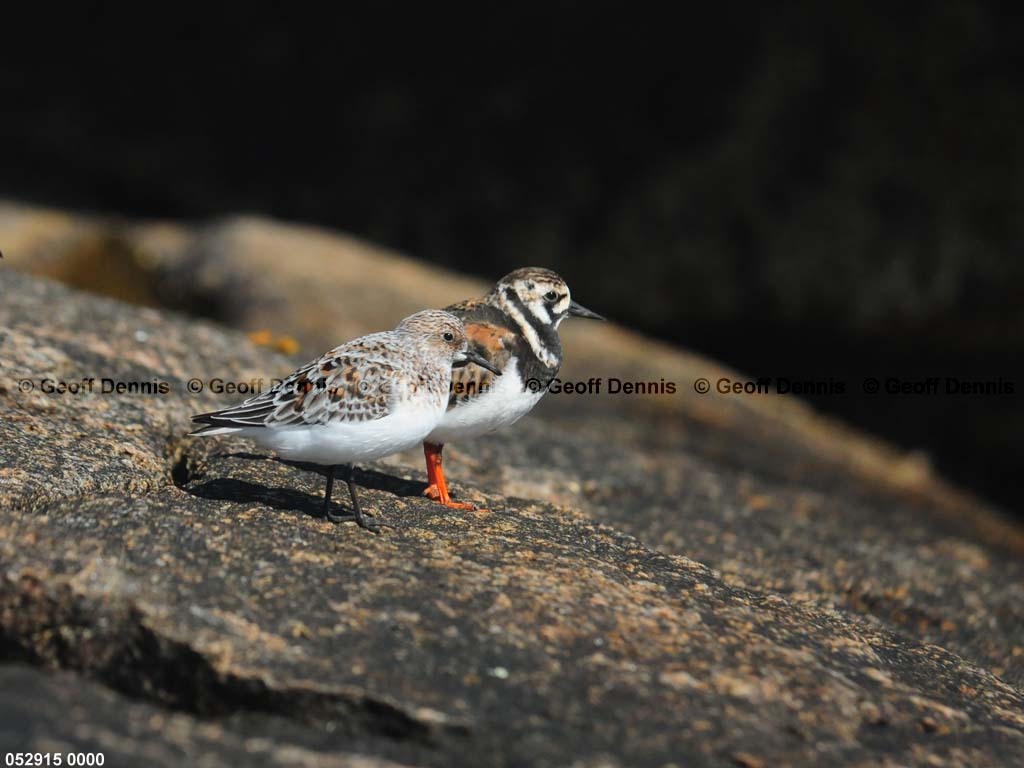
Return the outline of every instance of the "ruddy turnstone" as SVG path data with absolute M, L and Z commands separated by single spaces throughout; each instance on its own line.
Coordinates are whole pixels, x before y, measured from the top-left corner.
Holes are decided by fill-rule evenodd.
M 443 445 L 453 440 L 479 436 L 513 423 L 530 411 L 542 397 L 549 382 L 558 372 L 563 356 L 557 327 L 568 316 L 605 319 L 571 299 L 568 286 L 558 274 L 548 269 L 531 267 L 518 269 L 500 279 L 484 297 L 448 306 L 446 310 L 460 317 L 465 325 L 471 349 L 490 363 L 486 370 L 463 370 L 453 373 L 452 391 L 446 413 L 424 442 L 428 481 L 425 495 L 450 508 L 473 509 L 472 505 L 451 501 L 442 467 Z M 495 380 L 493 372 L 496 368 L 503 372 L 500 381 Z
M 286 459 L 326 466 L 327 477 L 323 513 L 331 521 L 353 520 L 362 527 L 377 532 L 378 526 L 367 521 L 360 508 L 352 478 L 352 463 L 375 459 L 416 446 L 431 432 L 444 414 L 449 396 L 453 366 L 474 363 L 499 376 L 500 370 L 468 347 L 465 329 L 459 318 L 445 311 L 427 310 L 405 318 L 394 330 L 364 336 L 342 345 L 302 367 L 274 387 L 231 408 L 194 416 L 192 421 L 205 425 L 191 434 L 200 436 L 233 435 L 248 437 Z M 336 467 L 343 466 L 352 504 L 352 515 L 331 515 L 330 504 Z

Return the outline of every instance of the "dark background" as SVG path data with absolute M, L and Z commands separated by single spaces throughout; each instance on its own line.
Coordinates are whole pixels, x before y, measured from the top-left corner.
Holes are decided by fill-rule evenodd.
M 128 215 L 195 219 L 244 210 L 337 227 L 441 264 L 491 278 L 526 264 L 549 265 L 566 275 L 579 301 L 631 326 L 711 355 L 755 376 L 845 379 L 847 395 L 810 398 L 816 405 L 908 448 L 923 448 L 945 475 L 1019 513 L 1022 509 L 1016 482 L 1024 417 L 1024 140 L 1024 27 L 1015 3 L 876 4 L 799 2 L 773 6 L 729 5 L 711 13 L 652 16 L 639 5 L 545 4 L 533 10 L 441 11 L 395 4 L 324 16 L 259 12 L 250 6 L 193 13 L 84 4 L 48 8 L 40 18 L 8 21 L 0 52 L 0 196 Z M 981 397 L 862 395 L 865 376 L 914 378 L 934 376 L 1013 381 L 1014 395 Z

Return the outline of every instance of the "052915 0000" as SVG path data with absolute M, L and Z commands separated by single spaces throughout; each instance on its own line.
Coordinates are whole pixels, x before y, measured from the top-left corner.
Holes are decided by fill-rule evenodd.
M 93 753 L 89 752 L 9 752 L 5 754 L 4 765 L 22 768 L 33 768 L 41 766 L 50 766 L 63 768 L 65 766 L 77 766 L 96 767 L 105 765 L 105 755 L 100 752 Z

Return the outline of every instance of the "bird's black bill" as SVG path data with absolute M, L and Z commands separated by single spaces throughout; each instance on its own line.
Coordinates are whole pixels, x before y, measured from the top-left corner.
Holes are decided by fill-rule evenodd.
M 571 301 L 569 306 L 568 313 L 569 315 L 574 316 L 605 321 L 606 318 L 584 307 L 575 301 Z
M 476 353 L 468 351 L 463 353 L 463 357 L 453 363 L 453 367 L 462 367 L 469 363 L 473 363 L 478 365 L 499 376 L 501 375 L 501 371 L 480 355 Z

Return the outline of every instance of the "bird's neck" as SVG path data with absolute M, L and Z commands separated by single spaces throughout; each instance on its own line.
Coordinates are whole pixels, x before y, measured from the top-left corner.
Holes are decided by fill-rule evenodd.
M 503 288 L 496 291 L 489 297 L 494 305 L 504 313 L 519 331 L 536 360 L 546 368 L 557 371 L 561 361 L 562 351 L 557 328 L 550 320 L 537 317 L 515 292 L 510 288 Z

